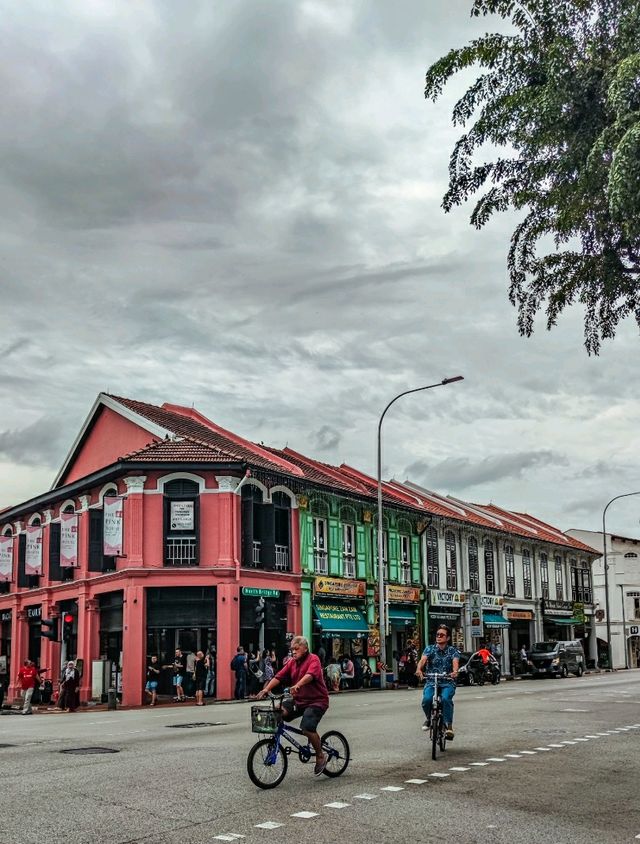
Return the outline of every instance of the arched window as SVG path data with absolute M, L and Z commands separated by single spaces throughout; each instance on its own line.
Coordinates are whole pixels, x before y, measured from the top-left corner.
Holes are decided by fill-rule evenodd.
M 486 594 L 495 594 L 496 589 L 495 574 L 494 545 L 490 540 L 485 540 L 484 545 L 484 559 L 485 581 Z
M 199 561 L 199 486 L 194 480 L 179 478 L 166 483 L 164 487 L 164 530 L 165 542 L 164 565 L 174 567 L 197 566 Z
M 549 598 L 549 580 L 548 557 L 547 553 L 541 552 L 540 557 L 541 593 L 541 597 L 545 600 Z
M 480 592 L 479 564 L 478 551 L 478 544 L 476 538 L 471 535 L 468 539 L 468 556 L 469 578 L 469 590 L 475 592 Z
M 446 531 L 445 536 L 446 573 L 447 585 L 447 590 L 457 590 L 457 557 L 455 539 L 455 534 L 451 531 Z
M 514 549 L 512 545 L 509 544 L 504 546 L 505 570 L 505 575 L 506 579 L 505 584 L 505 596 L 514 597 L 516 593 L 515 580 L 515 570 Z
M 425 531 L 426 539 L 427 575 L 427 586 L 430 588 L 439 588 L 439 569 L 438 538 L 436 529 L 431 525 Z
M 523 547 L 522 552 L 523 578 L 523 588 L 524 598 L 528 599 L 532 599 L 532 578 L 531 555 L 529 550 Z

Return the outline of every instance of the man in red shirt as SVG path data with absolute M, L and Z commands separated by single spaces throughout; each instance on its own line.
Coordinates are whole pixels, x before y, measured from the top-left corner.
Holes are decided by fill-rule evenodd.
M 282 707 L 283 719 L 289 721 L 302 716 L 300 727 L 303 733 L 309 740 L 315 752 L 314 774 L 318 776 L 324 772 L 327 760 L 322 750 L 320 737 L 317 731 L 318 724 L 329 706 L 329 695 L 325 684 L 322 666 L 318 656 L 310 653 L 307 638 L 300 636 L 295 636 L 291 643 L 292 658 L 257 695 L 258 700 L 264 698 L 271 689 L 281 684 L 288 687 L 293 699 L 284 699 Z
M 18 674 L 18 680 L 23 691 L 23 696 L 24 700 L 22 714 L 25 715 L 32 714 L 31 701 L 35 687 L 40 684 L 40 672 L 31 660 L 26 659 Z

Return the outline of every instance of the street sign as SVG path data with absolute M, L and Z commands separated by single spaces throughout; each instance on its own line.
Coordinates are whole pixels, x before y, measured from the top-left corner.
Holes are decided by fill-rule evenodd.
M 634 626 L 630 626 L 630 635 L 639 635 L 640 631 L 640 627 L 636 625 L 632 625 Z
M 276 598 L 280 598 L 280 590 L 251 587 L 242 587 L 242 594 L 246 596 Z
M 482 610 L 482 600 L 480 595 L 475 593 L 471 593 L 469 602 L 470 604 L 469 611 L 470 609 L 471 633 L 472 637 L 482 637 L 484 633 Z

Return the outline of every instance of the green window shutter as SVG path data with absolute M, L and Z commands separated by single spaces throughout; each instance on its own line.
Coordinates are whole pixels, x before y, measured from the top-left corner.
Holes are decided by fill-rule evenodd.
M 368 553 L 367 530 L 363 524 L 356 524 L 356 575 L 358 579 L 366 579 L 368 575 Z
M 421 541 L 419 536 L 411 536 L 411 561 L 412 581 L 416 582 L 420 582 L 422 577 L 421 562 Z
M 398 534 L 394 531 L 389 531 L 388 534 L 389 580 L 396 583 L 399 579 L 399 539 Z
M 342 540 L 340 523 L 334 518 L 330 517 L 328 520 L 328 536 L 329 574 L 333 576 L 342 576 L 342 563 L 341 559 L 342 549 Z

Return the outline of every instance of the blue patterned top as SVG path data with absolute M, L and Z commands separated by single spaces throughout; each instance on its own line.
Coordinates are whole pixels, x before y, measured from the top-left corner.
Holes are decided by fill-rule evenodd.
M 426 670 L 439 673 L 442 672 L 449 674 L 453 671 L 453 660 L 460 657 L 460 652 L 450 644 L 444 650 L 436 645 L 428 645 L 423 652 L 423 656 L 427 656 L 427 663 Z M 442 684 L 453 684 L 455 680 L 448 678 L 438 681 Z M 434 685 L 433 679 L 427 679 L 427 685 Z

